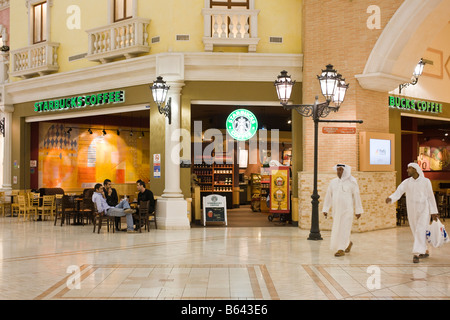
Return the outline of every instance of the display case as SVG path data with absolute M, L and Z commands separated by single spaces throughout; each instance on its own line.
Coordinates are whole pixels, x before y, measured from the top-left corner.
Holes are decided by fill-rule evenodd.
M 234 177 L 234 168 L 233 164 L 209 164 L 204 163 L 200 164 L 194 165 L 193 171 L 197 176 L 199 186 L 202 193 L 232 193 L 233 189 Z
M 269 197 L 270 193 L 270 167 L 263 167 L 265 166 L 261 167 L 261 196 L 260 200 L 261 204 L 260 203 L 261 212 L 269 212 L 269 208 L 267 204 L 267 198 Z
M 204 192 L 212 192 L 213 190 L 213 165 L 212 165 L 204 163 L 195 165 L 194 164 L 193 173 L 197 175 L 197 180 L 200 187 L 200 191 L 203 193 Z
M 284 166 L 279 167 L 270 167 L 270 206 L 269 208 L 271 215 L 268 217 L 271 222 L 274 217 L 279 216 L 281 221 L 281 214 L 290 214 L 290 167 Z
M 261 207 L 260 208 L 261 190 L 261 175 L 258 173 L 251 173 L 251 178 L 250 182 L 251 190 L 251 208 L 253 212 L 259 212 Z
M 195 164 L 193 168 L 193 173 L 197 175 L 198 185 L 200 186 L 201 198 L 208 195 L 213 193 L 221 195 L 227 197 L 227 206 L 232 207 L 232 200 L 234 180 L 234 164 L 218 164 L 214 163 L 210 164 L 204 162 L 201 164 Z M 203 206 L 203 203 L 200 204 Z

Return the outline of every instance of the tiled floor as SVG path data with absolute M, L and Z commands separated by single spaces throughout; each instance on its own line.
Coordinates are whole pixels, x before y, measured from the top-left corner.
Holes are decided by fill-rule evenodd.
M 91 226 L 53 226 L 53 222 L 20 222 L 17 218 L 1 217 L 0 222 L 0 299 L 58 300 L 81 299 L 234 299 L 280 300 L 321 299 L 325 300 L 348 299 L 450 299 L 450 243 L 438 249 L 431 249 L 431 256 L 414 265 L 411 256 L 412 236 L 408 227 L 353 234 L 352 238 L 354 245 L 351 253 L 337 259 L 329 249 L 330 232 L 322 231 L 323 241 L 307 241 L 309 231 L 289 226 L 262 228 L 198 227 L 183 231 L 153 229 L 142 234 L 108 233 L 103 229 L 101 234 L 93 233 Z

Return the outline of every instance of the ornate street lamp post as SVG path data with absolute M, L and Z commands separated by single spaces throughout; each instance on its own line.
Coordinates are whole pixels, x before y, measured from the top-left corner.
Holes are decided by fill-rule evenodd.
M 287 71 L 282 71 L 275 82 L 275 85 L 280 102 L 284 108 L 289 110 L 294 109 L 301 115 L 305 117 L 312 117 L 314 124 L 314 187 L 312 197 L 312 205 L 311 228 L 308 240 L 322 240 L 319 227 L 319 195 L 317 189 L 318 157 L 318 128 L 319 122 L 350 123 L 362 123 L 362 120 L 323 120 L 319 119 L 328 116 L 331 111 L 337 112 L 345 98 L 345 95 L 349 85 L 345 83 L 345 79 L 333 69 L 333 66 L 329 64 L 326 68 L 318 78 L 323 96 L 327 99 L 322 103 L 318 103 L 318 96 L 316 96 L 314 105 L 292 105 L 288 104 L 295 83 L 287 73 Z M 334 105 L 330 105 L 332 101 Z

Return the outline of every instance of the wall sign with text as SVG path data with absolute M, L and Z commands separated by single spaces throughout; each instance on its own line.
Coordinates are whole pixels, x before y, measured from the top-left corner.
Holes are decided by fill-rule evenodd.
M 416 100 L 393 96 L 389 96 L 389 107 L 394 108 L 398 108 L 404 110 L 413 110 L 422 112 L 441 113 L 443 112 L 442 108 L 442 104 L 435 102 Z
M 52 100 L 36 102 L 34 106 L 34 112 L 49 112 L 54 111 L 67 110 L 77 108 L 83 108 L 87 106 L 91 106 L 91 107 L 104 105 L 109 104 L 125 103 L 125 91 L 110 91 L 112 92 L 107 92 L 89 95 L 80 96 L 68 98 L 64 98 Z

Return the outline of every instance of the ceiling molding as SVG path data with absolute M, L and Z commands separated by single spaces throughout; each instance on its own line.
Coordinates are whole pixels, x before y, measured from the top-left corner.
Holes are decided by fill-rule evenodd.
M 261 54 L 239 53 L 204 53 L 166 53 L 154 55 L 148 55 L 141 57 L 103 64 L 92 67 L 12 82 L 5 85 L 5 104 L 17 104 L 61 97 L 67 97 L 112 89 L 117 89 L 140 85 L 148 85 L 156 79 L 157 72 L 161 72 L 171 80 L 184 81 L 240 81 L 273 82 L 281 70 L 287 69 L 298 82 L 302 82 L 303 54 Z
M 450 11 L 450 3 L 446 0 L 431 0 L 427 1 L 419 0 L 405 0 L 387 24 L 375 45 L 368 59 L 362 74 L 356 76 L 360 84 L 363 88 L 377 91 L 386 92 L 392 91 L 396 89 L 400 83 L 409 82 L 412 75 L 412 72 L 433 38 L 435 32 L 447 24 Z M 396 84 L 394 80 L 396 78 L 400 80 Z

